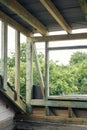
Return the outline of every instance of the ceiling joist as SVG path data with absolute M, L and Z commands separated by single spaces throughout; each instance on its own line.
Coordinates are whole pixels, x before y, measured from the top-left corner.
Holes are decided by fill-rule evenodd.
M 40 0 L 41 2 L 48 11 L 54 18 L 57 22 L 59 25 L 60 23 L 60 25 L 63 29 L 69 33 L 73 32 L 72 31 L 72 29 L 71 28 L 65 20 L 64 18 L 60 13 L 53 3 L 52 4 L 51 0 Z
M 46 35 L 47 34 L 47 30 L 45 26 L 37 19 L 30 13 L 22 6 L 15 0 L 2 0 L 1 2 L 0 0 L 1 3 L 11 10 L 26 22 L 36 29 L 37 31 L 43 35 Z
M 84 14 L 86 21 L 87 19 L 87 0 L 80 0 L 80 4 Z
M 29 30 L 25 28 L 14 20 L 1 11 L 0 12 L 0 17 L 1 21 L 5 22 L 5 20 L 8 24 L 9 25 L 13 27 L 15 29 L 27 36 L 30 36 L 32 34 Z
M 47 41 L 45 42 L 55 41 L 59 41 L 72 40 L 77 40 L 86 39 L 87 41 L 87 33 L 77 33 L 79 34 L 74 34 L 60 35 L 53 35 L 41 37 L 42 36 L 38 37 L 32 37 L 32 41 L 35 42 L 43 42 Z

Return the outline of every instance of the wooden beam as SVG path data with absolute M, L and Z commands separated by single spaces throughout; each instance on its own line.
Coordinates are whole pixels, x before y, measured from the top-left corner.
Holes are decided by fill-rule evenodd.
M 45 26 L 37 19 L 30 13 L 22 6 L 15 0 L 4 0 L 0 1 L 0 3 L 1 3 L 11 10 L 15 13 L 26 22 L 32 26 L 39 32 L 43 35 L 46 35 L 47 34 L 47 30 Z
M 71 28 L 65 20 L 64 17 L 63 17 L 55 6 L 51 1 L 52 0 L 40 0 L 41 2 L 45 7 L 48 11 L 54 18 L 63 29 L 69 33 L 73 32 L 72 31 L 72 29 Z
M 69 118 L 75 118 L 76 116 L 75 112 L 74 111 L 72 108 L 68 108 L 68 114 Z
M 81 33 L 77 34 L 73 34 L 61 35 L 48 36 L 40 37 L 42 36 L 38 37 L 32 37 L 33 42 L 43 42 L 48 41 L 46 42 L 53 41 L 59 41 L 72 40 L 76 40 L 87 39 L 87 33 Z
M 66 127 L 68 128 L 65 129 L 69 129 L 69 127 L 72 128 L 70 127 L 78 129 L 80 128 L 84 129 L 84 126 L 86 130 L 87 125 L 86 127 L 87 123 L 87 119 L 85 118 L 70 118 L 64 117 L 60 116 L 62 117 L 58 116 L 49 116 L 39 115 L 41 116 L 34 115 L 30 115 L 22 114 L 18 115 L 17 113 L 16 119 L 20 119 L 18 120 L 22 119 L 26 121 L 27 119 L 30 123 L 31 122 L 33 121 L 35 125 L 35 121 L 36 122 L 38 123 L 39 120 L 39 124 L 41 122 L 48 124 L 46 123 L 49 122 L 47 123 L 51 122 L 52 127 L 53 130 L 53 125 L 54 125 L 58 128 L 60 122 L 61 124 L 61 128 L 64 127 L 62 128 Z M 69 124 L 73 124 L 75 125 L 71 126 Z M 83 126 L 78 126 L 80 125 L 85 125 Z M 53 123 L 58 123 L 56 124 L 52 124 Z M 65 126 L 64 124 L 66 124 Z M 67 126 L 67 124 L 69 125 Z M 62 125 L 63 123 L 63 126 Z M 51 126 L 50 127 L 51 129 Z
M 26 51 L 26 100 L 27 108 L 27 112 L 31 114 L 32 112 L 32 108 L 30 102 L 31 102 L 32 94 L 33 78 L 32 65 L 32 57 L 33 59 L 32 52 L 32 43 L 31 45 L 32 41 L 30 37 L 27 37 Z
M 77 49 L 87 49 L 87 45 L 78 45 L 76 46 L 69 46 L 57 47 L 49 47 L 48 49 L 49 51 L 60 50 L 64 50 Z
M 45 96 L 47 101 L 49 94 L 49 50 L 48 52 L 49 43 L 47 42 L 45 42 Z
M 7 28 L 7 23 L 6 22 L 2 22 L 1 25 L 1 56 L 2 70 L 3 84 L 3 89 L 5 89 L 6 91 L 7 87 L 7 31 L 8 33 Z
M 8 24 L 14 28 L 15 29 L 27 36 L 30 36 L 31 32 L 27 29 L 25 28 L 14 20 L 7 15 L 1 11 L 0 12 L 0 18 L 3 22 L 7 22 L 7 24 Z
M 9 101 L 10 101 L 23 112 L 26 112 L 26 104 L 20 99 L 19 101 L 15 101 L 15 93 L 8 87 L 6 91 L 5 91 L 2 89 L 0 89 L 0 92 L 4 95 L 6 96 L 4 97 L 9 99 Z
M 20 98 L 20 32 L 16 31 L 15 32 L 15 89 L 17 93 L 17 100 L 21 99 Z
M 37 54 L 36 46 L 34 42 L 33 45 L 32 43 L 33 49 L 35 60 L 36 65 L 39 78 L 41 90 L 43 97 L 44 99 L 44 88 L 45 88 L 42 74 L 40 66 L 39 61 Z
M 87 108 L 87 104 L 86 101 L 77 101 L 79 102 L 75 101 L 66 101 L 54 100 L 56 101 L 50 100 L 46 101 L 42 100 L 31 100 L 31 105 L 34 106 L 42 106 L 46 107 L 44 106 L 53 107 L 59 107 L 72 108 L 80 108 L 78 109 L 83 108 L 87 109 L 85 108 Z
M 86 21 L 87 19 L 87 0 L 79 0 L 80 2 L 81 7 L 83 11 Z

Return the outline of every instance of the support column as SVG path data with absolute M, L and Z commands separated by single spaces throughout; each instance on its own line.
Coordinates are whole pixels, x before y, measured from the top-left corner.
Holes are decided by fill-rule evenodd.
M 49 49 L 48 51 L 49 43 L 47 42 L 45 42 L 45 101 L 49 100 L 48 99 L 49 93 Z M 45 108 L 46 110 L 46 114 L 47 116 L 50 115 L 50 110 L 48 106 L 47 107 L 47 103 Z
M 33 57 L 32 52 L 32 43 L 31 45 L 32 41 L 31 38 L 27 37 L 26 51 L 26 98 L 27 108 L 27 112 L 31 114 L 32 112 L 31 102 L 32 94 L 32 90 L 33 80 L 33 76 L 32 65 L 33 67 L 32 62 Z
M 45 44 L 45 95 L 46 99 L 48 99 L 49 93 L 49 49 L 48 51 L 49 43 L 47 41 Z
M 20 98 L 20 32 L 19 31 L 15 31 L 15 89 L 17 93 L 17 100 L 21 99 Z
M 6 90 L 7 88 L 7 23 L 6 22 L 2 22 L 1 27 L 1 56 L 2 66 L 2 70 L 3 84 L 3 89 Z

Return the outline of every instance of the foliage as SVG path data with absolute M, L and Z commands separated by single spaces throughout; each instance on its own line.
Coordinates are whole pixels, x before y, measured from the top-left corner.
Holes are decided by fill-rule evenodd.
M 70 60 L 70 64 L 73 65 L 78 63 L 82 63 L 85 59 L 87 62 L 87 55 L 84 51 L 84 53 L 80 52 L 77 52 L 73 54 Z
M 50 95 L 63 95 L 80 94 L 86 94 L 87 92 L 87 54 L 85 53 L 79 52 L 75 52 L 71 57 L 69 65 L 65 66 L 61 65 L 58 65 L 57 62 L 52 61 L 49 61 L 49 87 Z M 25 100 L 26 91 L 26 87 L 25 89 L 26 83 L 26 53 L 25 48 L 26 50 L 26 44 L 22 44 L 21 46 L 20 53 L 21 54 L 20 61 L 21 61 L 20 68 L 20 78 L 21 94 L 24 98 Z M 15 55 L 14 53 L 12 57 L 8 57 L 8 73 L 9 81 L 14 87 L 15 85 Z M 40 63 L 40 65 L 43 76 L 44 82 L 45 80 L 45 67 L 44 56 L 41 52 L 38 56 Z M 36 66 L 34 60 L 33 62 L 33 81 L 34 79 L 33 83 L 36 85 L 40 85 Z

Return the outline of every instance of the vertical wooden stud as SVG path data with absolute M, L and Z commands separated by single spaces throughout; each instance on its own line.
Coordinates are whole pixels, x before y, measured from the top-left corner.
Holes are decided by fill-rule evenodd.
M 26 98 L 27 108 L 27 112 L 31 114 L 32 113 L 31 100 L 32 96 L 32 92 L 33 78 L 32 65 L 32 46 L 31 42 L 32 44 L 32 39 L 28 37 L 27 38 L 26 51 Z
M 45 101 L 49 100 L 48 99 L 49 93 L 49 49 L 48 51 L 49 43 L 47 42 L 45 42 L 45 79 L 46 77 L 45 82 Z M 48 106 L 45 107 L 46 113 L 46 115 L 50 115 L 50 110 Z
M 48 99 L 49 93 L 49 49 L 48 51 L 49 43 L 47 41 L 45 44 L 45 95 L 46 99 Z
M 7 88 L 7 23 L 6 22 L 2 22 L 1 27 L 1 58 L 2 66 L 2 70 L 3 84 L 3 89 L 6 90 Z
M 15 89 L 17 93 L 17 100 L 21 99 L 20 98 L 20 32 L 19 31 L 15 31 Z

